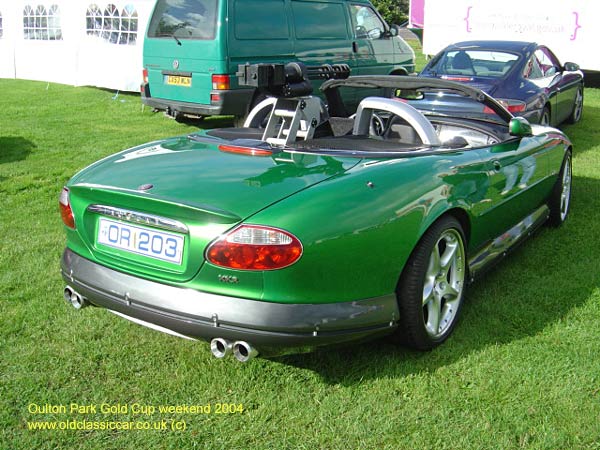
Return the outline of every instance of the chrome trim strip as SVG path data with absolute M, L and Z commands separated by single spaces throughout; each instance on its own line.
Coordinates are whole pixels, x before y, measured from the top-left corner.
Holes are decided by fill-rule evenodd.
M 480 273 L 488 266 L 499 258 L 505 256 L 508 250 L 523 240 L 523 238 L 532 232 L 539 226 L 543 224 L 549 216 L 549 209 L 545 204 L 514 226 L 491 241 L 481 250 L 469 260 L 469 269 L 471 280 Z
M 188 336 L 181 334 L 167 328 L 148 322 L 129 316 L 120 312 L 109 309 L 107 311 L 132 322 L 160 332 L 178 337 L 189 340 L 196 341 L 197 339 L 192 338 Z
M 189 231 L 187 226 L 181 222 L 175 220 L 149 214 L 103 205 L 90 205 L 87 209 L 88 211 L 102 215 L 111 217 L 136 224 L 146 225 L 152 227 L 187 234 Z

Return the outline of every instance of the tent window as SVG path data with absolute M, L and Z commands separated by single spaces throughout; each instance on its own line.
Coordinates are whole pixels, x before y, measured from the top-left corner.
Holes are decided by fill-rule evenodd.
M 102 12 L 98 6 L 93 4 L 88 7 L 86 14 L 86 31 L 87 35 L 100 36 L 102 31 L 102 27 L 103 17 Z
M 23 11 L 23 24 L 24 38 L 30 40 L 62 40 L 62 34 L 60 22 L 60 11 L 58 5 L 53 5 L 47 10 L 43 5 L 38 5 L 35 9 L 30 5 L 26 5 Z
M 121 14 L 121 32 L 119 42 L 119 44 L 128 45 L 135 45 L 137 36 L 138 20 L 138 15 L 133 5 L 129 4 L 130 5 L 126 5 Z
M 134 6 L 130 4 L 126 5 L 120 12 L 114 4 L 108 4 L 103 10 L 96 4 L 92 4 L 88 6 L 86 14 L 86 31 L 87 35 L 99 37 L 110 43 L 124 45 L 135 45 L 137 40 L 138 14 Z

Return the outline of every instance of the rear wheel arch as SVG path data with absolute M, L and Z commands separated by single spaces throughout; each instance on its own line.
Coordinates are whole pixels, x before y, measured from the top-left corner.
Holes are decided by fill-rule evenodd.
M 542 107 L 542 112 L 539 121 L 540 124 L 544 124 L 544 116 L 547 112 L 548 116 L 547 123 L 544 125 L 551 126 L 552 122 L 552 108 L 550 102 L 546 102 L 543 108 Z
M 462 228 L 465 235 L 466 243 L 467 245 L 469 243 L 471 234 L 471 219 L 467 211 L 459 206 L 453 206 L 453 207 L 446 209 L 438 214 L 431 220 L 425 220 L 422 225 L 418 240 L 420 240 L 427 231 L 429 229 L 437 222 L 446 216 L 451 216 L 458 220 Z
M 408 75 L 408 71 L 406 69 L 402 68 L 400 69 L 394 69 L 394 70 L 390 72 L 390 75 L 402 76 L 406 76 Z

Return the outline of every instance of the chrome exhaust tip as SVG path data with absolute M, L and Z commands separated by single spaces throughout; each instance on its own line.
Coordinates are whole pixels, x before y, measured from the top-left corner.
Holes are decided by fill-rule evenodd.
M 236 341 L 233 345 L 233 354 L 236 359 L 241 362 L 247 362 L 252 359 L 258 355 L 258 351 L 252 346 L 248 343 L 244 341 Z
M 73 295 L 73 291 L 71 287 L 70 289 L 70 286 L 66 286 L 64 289 L 63 295 L 66 302 L 70 304 L 71 304 L 71 296 Z
M 232 348 L 233 346 L 231 342 L 226 340 L 222 338 L 215 338 L 211 340 L 210 345 L 211 353 L 217 358 L 221 359 L 227 356 L 232 353 Z
M 63 293 L 64 297 L 67 302 L 77 310 L 81 309 L 89 305 L 89 303 L 85 297 L 83 297 L 75 291 L 69 286 L 66 286 Z

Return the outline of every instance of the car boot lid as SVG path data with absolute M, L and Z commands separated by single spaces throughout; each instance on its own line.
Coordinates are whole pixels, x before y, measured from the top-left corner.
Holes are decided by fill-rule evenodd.
M 86 168 L 73 177 L 69 183 L 69 187 L 99 189 L 149 197 L 155 200 L 174 203 L 228 217 L 232 220 L 244 218 L 290 195 L 333 176 L 339 175 L 358 163 L 358 159 L 325 157 L 314 155 L 292 155 L 285 152 L 276 152 L 266 157 L 259 157 L 248 154 L 236 154 L 218 147 L 229 142 L 211 139 L 201 140 L 184 137 L 177 137 L 124 151 L 108 157 Z

